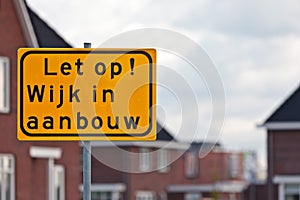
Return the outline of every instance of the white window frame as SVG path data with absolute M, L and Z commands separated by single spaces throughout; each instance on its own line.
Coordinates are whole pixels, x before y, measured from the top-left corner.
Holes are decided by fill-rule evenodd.
M 185 155 L 184 165 L 184 169 L 185 177 L 188 178 L 192 179 L 198 177 L 199 173 L 199 160 L 196 152 L 187 152 Z
M 166 173 L 169 172 L 170 168 L 169 163 L 169 151 L 166 149 L 159 149 L 157 152 L 157 165 L 158 171 L 162 173 Z
M 8 200 L 15 200 L 15 161 L 13 155 L 9 154 L 0 154 L 0 173 L 3 178 L 5 174 L 9 174 L 11 175 L 10 186 L 11 190 L 10 191 L 10 197 L 12 197 Z M 1 185 L 0 189 L 1 191 L 1 199 L 6 199 L 6 197 L 5 188 L 1 186 L 6 186 L 6 184 L 3 179 L 0 179 Z M 10 168 L 6 169 L 4 169 L 3 164 L 4 158 L 7 159 L 9 159 L 11 161 L 11 165 Z
M 122 183 L 110 183 L 106 184 L 92 184 L 91 187 L 91 194 L 93 198 L 95 194 L 93 193 L 111 193 L 111 200 L 123 200 L 124 198 L 124 193 L 126 190 L 126 186 Z M 81 193 L 83 190 L 83 185 L 81 185 L 80 187 Z M 104 197 L 100 195 L 100 199 Z M 91 199 L 93 199 L 92 197 Z
M 278 200 L 284 200 L 285 198 L 286 191 L 285 190 L 285 186 L 289 184 L 295 184 L 300 185 L 300 176 L 298 175 L 275 175 L 273 178 L 273 182 L 274 184 L 278 184 Z
M 277 199 L 281 200 L 285 200 L 286 199 L 286 195 L 293 194 L 298 194 L 299 196 L 299 200 L 300 198 L 300 183 L 281 183 L 280 185 L 279 183 L 278 191 L 279 189 L 279 194 L 278 192 L 279 198 Z M 297 193 L 293 193 L 286 191 L 286 186 L 289 185 L 297 185 L 298 187 Z
M 9 113 L 10 109 L 10 67 L 9 58 L 0 56 L 0 99 L 0 113 Z
M 121 192 L 113 191 L 91 191 L 91 200 L 95 199 L 93 198 L 96 193 L 96 195 L 100 194 L 100 196 L 96 198 L 98 199 L 96 200 L 123 200 L 123 194 Z
M 152 162 L 151 153 L 149 148 L 145 148 L 143 147 L 139 149 L 139 168 L 141 172 L 149 172 L 151 170 Z
M 51 147 L 47 147 L 31 146 L 29 150 L 29 153 L 32 158 L 35 158 L 48 159 L 48 199 L 55 199 L 55 191 L 54 187 L 55 175 L 55 170 L 54 159 L 60 159 L 62 155 L 62 151 L 61 148 Z
M 65 200 L 65 170 L 63 166 L 64 165 L 55 165 L 54 168 L 54 176 L 55 174 L 54 183 L 54 196 L 55 200 L 61 200 Z M 60 188 L 59 198 L 57 199 L 58 195 L 58 193 L 57 189 Z
M 296 195 L 294 194 L 298 195 L 298 200 L 300 200 L 300 184 L 299 183 L 297 184 L 293 183 L 295 184 L 285 184 L 284 187 L 284 191 L 285 195 L 284 193 L 284 198 L 288 195 Z M 295 191 L 291 192 L 286 189 L 286 187 L 289 185 L 295 185 L 297 187 L 297 191 Z
M 240 158 L 238 154 L 234 153 L 230 154 L 229 153 L 228 160 L 228 164 L 229 178 L 238 178 L 240 174 Z
M 156 200 L 155 193 L 156 192 L 150 191 L 137 191 L 136 194 L 136 200 Z
M 108 200 L 113 198 L 112 195 L 114 194 L 110 191 L 104 191 L 106 192 L 102 191 L 99 191 L 95 192 L 97 191 L 92 191 L 91 194 L 91 200 L 93 200 L 94 194 L 100 195 L 101 196 L 97 197 L 97 200 Z

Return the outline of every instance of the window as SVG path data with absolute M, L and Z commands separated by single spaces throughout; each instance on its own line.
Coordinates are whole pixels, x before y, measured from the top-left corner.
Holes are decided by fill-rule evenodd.
M 232 178 L 238 178 L 240 171 L 240 162 L 238 154 L 230 154 L 228 158 L 228 165 L 229 177 Z
M 199 193 L 186 193 L 184 197 L 184 200 L 200 200 L 201 198 L 201 194 Z
M 91 194 L 91 200 L 123 200 L 123 196 L 121 192 L 111 191 L 92 191 Z
M 10 100 L 9 95 L 9 90 L 10 86 L 9 81 L 9 59 L 6 57 L 0 57 L 0 113 L 8 113 L 9 111 L 9 102 Z
M 150 171 L 151 169 L 151 156 L 150 152 L 148 148 L 141 148 L 139 154 L 139 167 L 140 171 L 145 172 Z
M 194 152 L 187 152 L 185 155 L 185 176 L 188 178 L 196 178 L 198 175 L 198 158 L 196 153 Z
M 55 165 L 54 170 L 55 179 L 54 180 L 55 200 L 64 200 L 65 198 L 65 178 L 64 167 L 60 165 Z
M 257 161 L 257 157 L 255 152 L 253 151 L 248 151 L 243 154 L 243 175 L 245 180 L 250 183 L 254 183 L 256 179 Z
M 91 200 L 111 200 L 112 198 L 112 193 L 110 192 L 92 192 L 91 195 Z
M 284 194 L 285 198 L 283 199 L 288 200 L 300 200 L 300 184 L 286 184 L 284 187 Z
M 164 149 L 161 149 L 156 152 L 158 152 L 157 157 L 157 163 L 158 167 L 157 165 L 159 172 L 160 172 L 164 173 L 169 171 L 169 165 L 168 167 L 169 160 L 168 151 Z
M 14 159 L 12 155 L 2 154 L 0 154 L 0 199 L 3 200 L 14 200 L 15 198 L 14 171 Z
M 136 200 L 155 200 L 155 193 L 150 191 L 138 191 L 136 194 Z

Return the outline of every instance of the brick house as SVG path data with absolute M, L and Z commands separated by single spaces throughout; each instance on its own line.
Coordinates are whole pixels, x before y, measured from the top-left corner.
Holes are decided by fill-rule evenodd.
M 300 87 L 298 87 L 284 102 L 281 106 L 279 106 L 271 116 L 267 119 L 263 125 L 267 130 L 268 175 L 266 188 L 267 190 L 268 200 L 300 200 L 300 144 L 299 146 L 300 138 Z
M 112 143 L 102 142 L 92 142 L 92 152 L 93 156 L 92 163 L 92 200 L 104 200 L 108 199 L 117 200 L 163 200 L 170 199 L 175 200 L 179 199 L 184 200 L 207 200 L 211 199 L 234 200 L 238 200 L 242 199 L 243 190 L 248 186 L 243 176 L 243 153 L 226 151 L 218 144 L 213 149 L 210 153 L 203 158 L 199 158 L 199 148 L 209 148 L 211 144 L 207 143 L 193 143 L 190 147 L 187 144 L 176 141 L 165 129 L 160 129 L 156 142 L 116 142 Z
M 77 142 L 21 142 L 17 140 L 17 55 L 17 49 L 21 47 L 71 47 L 62 38 L 30 9 L 23 0 L 1 0 L 0 3 L 0 200 L 36 200 L 45 199 L 52 200 L 75 199 L 80 199 L 80 195 L 79 186 L 81 181 L 80 166 L 80 147 Z

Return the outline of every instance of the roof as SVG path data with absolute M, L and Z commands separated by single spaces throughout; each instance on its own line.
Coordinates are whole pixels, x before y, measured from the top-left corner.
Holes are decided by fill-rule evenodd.
M 300 84 L 297 89 L 277 108 L 265 122 L 264 124 L 278 122 L 300 122 Z
M 61 47 L 68 48 L 72 46 L 66 42 L 60 35 L 43 20 L 33 11 L 26 5 L 28 13 L 29 16 L 39 45 L 39 47 Z
M 157 124 L 157 140 L 162 141 L 176 141 L 174 137 L 163 127 L 158 123 Z
M 162 126 L 161 126 L 158 122 L 156 126 L 157 130 L 157 139 L 154 141 L 146 141 L 148 142 L 142 141 L 126 141 L 122 142 L 118 141 L 109 142 L 97 141 L 92 141 L 91 144 L 94 147 L 101 147 L 114 146 L 114 145 L 126 147 L 130 146 L 141 147 L 161 148 L 176 149 L 180 149 L 185 150 L 189 148 L 189 144 L 187 143 L 183 143 L 179 142 Z
M 217 142 L 215 143 L 216 142 L 200 141 L 200 142 L 198 141 L 196 142 L 192 142 L 190 146 L 189 151 L 193 151 L 198 152 L 201 150 L 199 149 L 211 149 L 213 147 L 221 147 L 221 144 Z

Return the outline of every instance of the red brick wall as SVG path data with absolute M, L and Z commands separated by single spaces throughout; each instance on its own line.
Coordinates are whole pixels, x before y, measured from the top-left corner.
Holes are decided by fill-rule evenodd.
M 299 174 L 300 172 L 300 147 L 299 143 L 300 139 L 300 131 L 277 131 L 275 132 L 269 132 L 269 134 L 273 134 L 273 173 L 274 175 L 279 174 L 287 174 L 285 175 Z
M 93 158 L 92 163 L 92 183 L 116 183 L 121 182 L 126 184 L 127 188 L 127 199 L 135 199 L 135 193 L 139 190 L 145 190 L 154 191 L 158 198 L 161 193 L 167 193 L 168 186 L 178 184 L 185 184 L 189 185 L 194 184 L 213 184 L 215 181 L 230 180 L 228 176 L 228 157 L 231 153 L 223 152 L 211 152 L 204 158 L 199 160 L 199 176 L 193 179 L 186 178 L 184 171 L 184 156 L 179 157 L 176 161 L 171 164 L 169 173 L 161 173 L 157 171 L 146 173 L 125 173 L 108 167 L 97 160 L 98 159 Z M 103 155 L 98 158 L 99 159 L 103 158 L 108 159 L 105 155 L 113 158 L 120 163 L 125 163 L 129 161 L 130 169 L 139 172 L 138 166 L 139 164 L 137 158 L 121 158 L 113 148 L 102 148 L 93 148 L 93 155 Z M 240 171 L 239 176 L 236 180 L 241 180 L 242 178 L 243 169 L 242 154 L 238 154 L 240 161 Z M 125 151 L 135 152 L 135 153 L 139 152 L 139 147 L 127 147 Z M 157 159 L 155 153 L 152 157 L 152 167 L 155 168 L 157 164 L 156 159 Z M 170 150 L 171 156 L 175 156 L 182 152 L 181 150 Z
M 182 193 L 169 193 L 167 197 L 169 198 L 167 199 L 174 200 L 184 200 L 184 194 Z
M 278 190 L 276 185 L 273 185 L 273 177 L 276 175 L 291 175 L 295 174 L 295 175 L 300 173 L 300 147 L 299 143 L 300 139 L 300 131 L 270 131 L 269 129 L 268 134 L 267 144 L 268 156 L 268 180 L 267 184 L 268 192 L 268 200 L 274 200 L 278 199 Z
M 268 199 L 267 192 L 267 185 L 265 184 L 261 184 L 257 185 L 250 185 L 244 192 L 244 196 L 243 194 L 244 199 L 242 200 L 266 200 Z
M 166 192 L 166 190 L 169 185 L 182 184 L 190 185 L 195 184 L 212 184 L 217 181 L 230 180 L 228 177 L 228 168 L 227 159 L 230 153 L 222 152 L 210 152 L 207 156 L 199 161 L 199 176 L 193 179 L 186 178 L 184 171 L 184 156 L 182 156 L 177 160 L 171 164 L 169 173 L 160 173 L 156 171 L 155 172 L 138 174 L 131 174 L 129 179 L 130 187 L 129 195 L 130 195 L 128 199 L 134 199 L 135 191 L 140 190 L 148 190 L 155 191 L 158 196 L 162 192 Z M 240 162 L 240 171 L 239 180 L 243 179 L 242 178 L 242 162 Z M 176 154 L 176 151 L 172 150 L 171 153 Z M 242 157 L 242 154 L 239 154 L 240 158 Z
M 92 162 L 91 160 L 92 166 L 92 172 L 91 179 L 92 183 L 124 183 L 125 181 L 126 173 L 122 173 L 121 171 L 114 169 L 111 168 L 101 162 L 101 161 L 94 157 L 92 157 Z
M 63 158 L 55 162 L 65 165 L 66 181 L 66 199 L 80 199 L 80 194 L 78 189 L 80 182 L 79 155 L 80 155 L 78 143 L 76 142 L 41 142 L 19 142 L 16 138 L 17 132 L 16 128 L 17 124 L 17 71 L 17 49 L 20 47 L 26 47 L 26 45 L 18 19 L 15 10 L 14 4 L 12 0 L 0 0 L 0 56 L 7 56 L 10 60 L 10 88 L 11 94 L 10 98 L 11 110 L 9 114 L 0 114 L 0 153 L 4 153 L 13 154 L 15 157 L 15 173 L 16 199 L 25 200 L 35 200 L 46 199 L 47 185 L 47 161 L 42 159 L 34 159 L 30 158 L 29 151 L 30 146 L 48 146 L 61 147 L 63 150 Z

